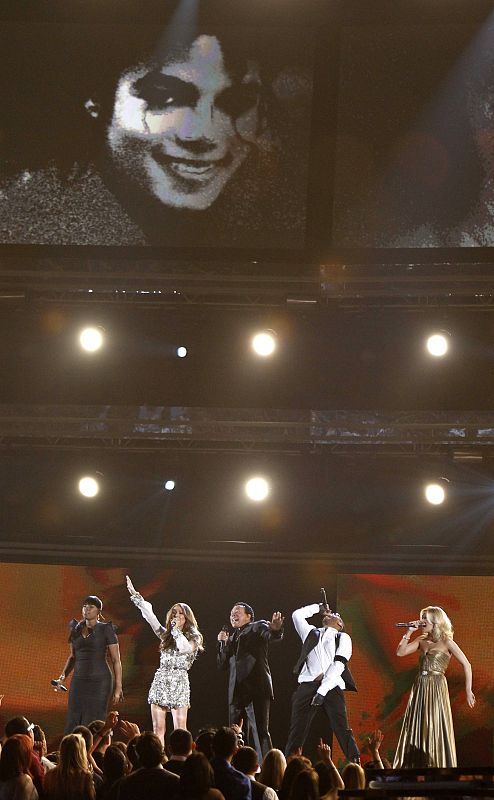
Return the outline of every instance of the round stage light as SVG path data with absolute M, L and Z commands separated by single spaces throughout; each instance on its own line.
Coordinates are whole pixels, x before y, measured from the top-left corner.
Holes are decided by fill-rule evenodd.
M 257 476 L 248 480 L 245 485 L 245 491 L 249 499 L 255 502 L 260 502 L 266 499 L 270 491 L 269 483 L 264 477 Z
M 179 346 L 176 351 L 176 353 L 177 357 L 181 358 L 185 358 L 187 355 L 187 348 L 184 346 Z
M 426 346 L 428 353 L 434 357 L 442 357 L 447 354 L 449 347 L 449 337 L 446 333 L 439 332 L 429 336 L 426 342 Z
M 79 338 L 80 346 L 87 352 L 96 352 L 103 346 L 103 332 L 101 328 L 95 327 L 87 327 L 81 331 Z
M 175 481 L 173 480 L 167 480 L 164 484 L 164 489 L 168 491 L 173 491 L 175 487 Z
M 262 357 L 267 357 L 272 355 L 276 348 L 276 333 L 271 330 L 266 330 L 258 333 L 254 335 L 251 341 L 252 348 L 256 354 Z
M 79 491 L 84 497 L 88 498 L 92 498 L 96 496 L 99 492 L 99 483 L 94 477 L 90 476 L 85 476 L 79 480 Z
M 425 486 L 424 492 L 426 499 L 430 504 L 435 505 L 441 505 L 444 501 L 446 497 L 446 493 L 445 488 L 441 483 L 430 483 Z

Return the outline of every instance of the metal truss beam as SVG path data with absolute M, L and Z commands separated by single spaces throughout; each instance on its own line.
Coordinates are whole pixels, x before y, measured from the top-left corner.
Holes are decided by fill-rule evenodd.
M 339 307 L 350 310 L 365 307 L 412 309 L 441 306 L 494 310 L 494 263 L 480 261 L 461 263 L 447 259 L 432 261 L 415 258 L 376 260 L 377 255 L 361 261 L 343 259 L 322 265 L 309 261 L 297 263 L 269 262 L 185 262 L 157 259 L 58 257 L 8 257 L 0 255 L 0 303 L 23 304 L 107 304 L 186 307 L 199 305 L 221 307 L 287 307 L 297 310 Z
M 94 448 L 142 451 L 173 450 L 212 452 L 326 453 L 360 455 L 368 454 L 413 456 L 421 454 L 455 454 L 464 458 L 494 455 L 494 412 L 396 412 L 299 410 L 233 409 L 135 406 L 54 406 L 2 405 L 0 409 L 0 448 L 87 449 Z

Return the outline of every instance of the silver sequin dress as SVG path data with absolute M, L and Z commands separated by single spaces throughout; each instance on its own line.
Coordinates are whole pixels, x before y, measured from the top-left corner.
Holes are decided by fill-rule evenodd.
M 180 653 L 177 649 L 165 648 L 161 644 L 160 665 L 155 675 L 149 691 L 148 703 L 168 708 L 190 707 L 190 688 L 188 672 L 194 661 L 197 654 L 196 650 L 190 653 Z

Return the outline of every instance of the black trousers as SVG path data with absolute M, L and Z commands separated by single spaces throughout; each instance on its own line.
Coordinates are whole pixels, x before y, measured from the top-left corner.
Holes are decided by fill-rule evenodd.
M 299 683 L 297 688 L 293 695 L 290 727 L 286 749 L 287 756 L 303 747 L 313 720 L 319 708 L 323 709 L 328 718 L 331 730 L 335 735 L 342 750 L 348 760 L 355 761 L 359 759 L 360 754 L 352 731 L 348 724 L 345 700 L 343 692 L 338 686 L 328 692 L 321 706 L 312 706 L 311 702 L 320 685 L 318 681 Z
M 245 742 L 254 747 L 258 755 L 260 764 L 264 756 L 272 747 L 272 743 L 269 731 L 270 697 L 256 697 L 245 705 L 240 704 L 235 702 L 229 705 L 229 724 L 239 724 L 242 719 L 244 720 L 244 725 L 243 729 Z

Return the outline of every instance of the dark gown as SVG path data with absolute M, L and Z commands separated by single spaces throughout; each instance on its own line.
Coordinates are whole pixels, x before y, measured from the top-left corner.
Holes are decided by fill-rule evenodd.
M 412 688 L 406 711 L 393 765 L 394 768 L 413 767 L 456 767 L 457 763 L 453 725 L 447 681 L 444 674 L 450 661 L 450 655 L 442 650 L 432 648 L 420 656 L 419 672 Z
M 75 659 L 73 675 L 70 686 L 68 700 L 68 711 L 65 729 L 65 733 L 70 733 L 77 725 L 86 725 L 90 722 L 97 719 L 105 719 L 108 705 L 113 689 L 113 675 L 107 661 L 107 646 L 118 643 L 114 626 L 110 623 L 97 622 L 89 636 L 83 637 L 80 632 L 78 624 L 75 620 L 70 623 L 71 631 L 70 641 L 72 645 Z

